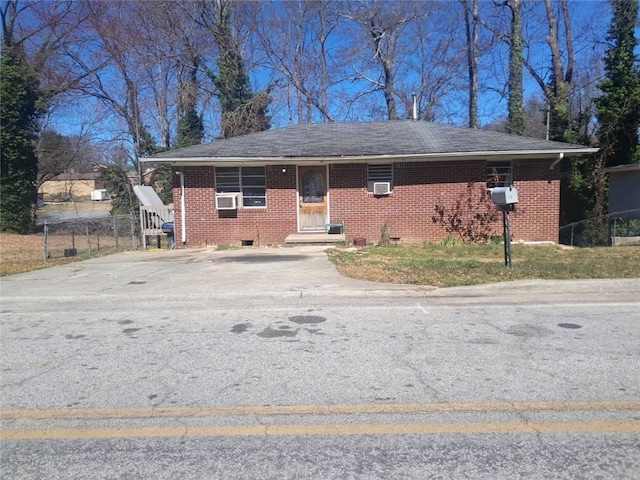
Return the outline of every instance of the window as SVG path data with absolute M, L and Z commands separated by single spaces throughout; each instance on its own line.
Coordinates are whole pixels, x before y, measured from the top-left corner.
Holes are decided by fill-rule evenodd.
M 266 186 L 265 167 L 215 167 L 215 174 L 216 193 L 220 194 L 225 193 L 242 193 L 242 207 L 266 207 Z
M 512 161 L 506 161 L 500 162 L 490 161 L 486 163 L 487 188 L 502 187 L 507 187 L 512 185 Z
M 393 164 L 369 164 L 367 172 L 367 186 L 369 193 L 374 191 L 373 183 L 388 182 L 392 191 L 393 187 Z
M 323 203 L 325 200 L 325 195 L 324 180 L 322 174 L 315 170 L 310 170 L 305 174 L 303 179 L 302 194 L 304 203 Z

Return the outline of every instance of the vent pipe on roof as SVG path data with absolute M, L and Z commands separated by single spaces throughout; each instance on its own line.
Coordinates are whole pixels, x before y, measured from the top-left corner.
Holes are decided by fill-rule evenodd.
M 412 119 L 413 121 L 417 121 L 418 120 L 417 107 L 417 95 L 414 93 L 412 93 Z

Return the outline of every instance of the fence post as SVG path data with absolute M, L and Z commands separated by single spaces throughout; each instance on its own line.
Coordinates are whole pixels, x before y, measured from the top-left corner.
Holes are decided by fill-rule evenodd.
M 135 221 L 133 215 L 134 214 L 129 214 L 130 224 L 131 233 L 132 239 L 132 249 L 135 250 L 137 249 L 136 237 L 135 232 Z
M 85 230 L 88 253 L 91 254 L 91 248 L 89 230 L 89 223 L 87 222 L 85 222 Z
M 114 235 L 116 251 L 119 247 L 118 236 L 117 226 L 116 225 L 116 220 L 114 216 L 112 216 L 112 226 Z
M 572 224 L 571 227 L 571 246 L 575 245 L 574 244 L 574 230 L 575 224 Z
M 48 227 L 46 219 L 44 222 L 44 260 L 46 261 L 48 258 Z

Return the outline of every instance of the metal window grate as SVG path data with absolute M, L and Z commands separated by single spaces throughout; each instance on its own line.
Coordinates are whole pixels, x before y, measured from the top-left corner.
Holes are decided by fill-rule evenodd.
M 507 161 L 505 162 L 487 162 L 486 168 L 487 184 L 487 188 L 504 187 L 511 186 L 513 182 L 512 167 L 512 161 Z
M 265 167 L 215 167 L 215 185 L 217 194 L 238 193 L 242 193 L 242 207 L 266 207 L 266 171 Z
M 374 184 L 385 183 L 389 183 L 389 193 L 393 188 L 393 164 L 369 164 L 367 171 L 367 181 L 368 191 L 374 193 Z

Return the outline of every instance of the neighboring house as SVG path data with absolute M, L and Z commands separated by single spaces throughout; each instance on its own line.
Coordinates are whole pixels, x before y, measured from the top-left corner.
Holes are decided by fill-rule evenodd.
M 518 190 L 519 204 L 512 215 L 511 230 L 514 240 L 558 242 L 560 160 L 565 157 L 594 153 L 597 149 L 574 145 L 418 121 L 390 121 L 386 122 L 301 124 L 162 153 L 140 160 L 152 164 L 170 164 L 174 170 L 175 237 L 178 245 L 193 246 L 208 244 L 257 245 L 281 244 L 306 238 L 319 240 L 328 229 L 328 224 L 342 224 L 336 235 L 324 235 L 328 239 L 379 241 L 384 226 L 389 238 L 404 242 L 436 241 L 449 235 L 443 226 L 433 221 L 436 205 L 453 208 L 458 201 L 464 202 L 470 183 L 478 196 L 489 187 L 513 184 Z M 500 234 L 503 226 L 499 222 L 495 233 Z
M 609 212 L 619 218 L 634 219 L 640 219 L 640 164 L 631 164 L 612 167 L 603 170 L 609 174 Z
M 62 173 L 42 183 L 39 192 L 45 201 L 64 201 L 73 198 L 91 198 L 91 194 L 94 190 L 104 188 L 99 173 L 93 172 L 86 173 Z

